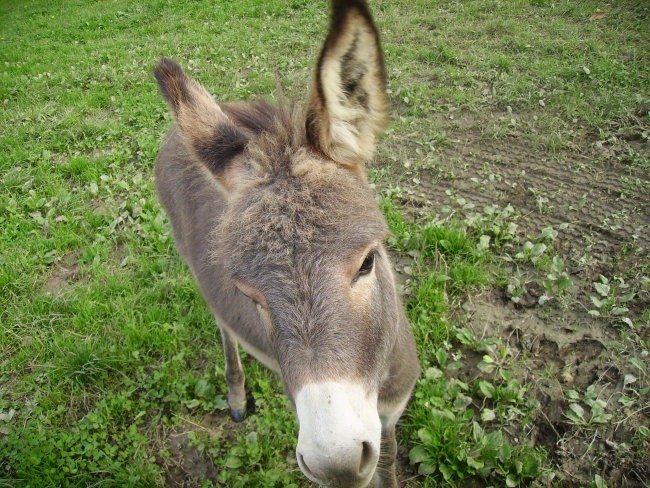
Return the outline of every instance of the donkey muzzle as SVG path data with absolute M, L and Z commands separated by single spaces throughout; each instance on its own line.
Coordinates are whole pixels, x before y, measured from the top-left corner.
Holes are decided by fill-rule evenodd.
M 295 397 L 297 414 L 300 426 L 296 455 L 300 468 L 309 479 L 323 486 L 342 488 L 351 488 L 364 487 L 370 483 L 378 462 L 381 439 L 381 425 L 377 409 L 377 395 L 368 394 L 359 384 L 343 382 L 326 382 L 304 385 Z

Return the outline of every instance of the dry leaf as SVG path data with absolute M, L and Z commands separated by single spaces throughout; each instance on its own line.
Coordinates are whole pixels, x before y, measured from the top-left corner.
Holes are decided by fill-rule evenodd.
M 595 12 L 590 18 L 590 21 L 598 20 L 603 18 L 606 16 L 605 12 L 599 11 Z

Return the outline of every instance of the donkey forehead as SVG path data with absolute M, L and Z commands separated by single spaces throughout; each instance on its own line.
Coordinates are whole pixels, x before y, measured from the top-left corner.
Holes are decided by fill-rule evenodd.
M 284 263 L 291 266 L 295 260 L 314 260 L 328 255 L 343 257 L 354 253 L 376 241 L 383 240 L 387 232 L 385 220 L 379 211 L 371 188 L 362 177 L 332 163 L 300 159 L 284 171 L 267 174 L 251 185 L 234 198 L 219 229 L 220 244 L 224 246 L 223 260 L 237 267 L 244 266 L 253 259 L 265 262 L 272 266 Z

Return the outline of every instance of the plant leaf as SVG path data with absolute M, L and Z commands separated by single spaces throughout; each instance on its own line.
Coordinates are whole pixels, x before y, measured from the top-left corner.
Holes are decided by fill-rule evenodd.
M 430 445 L 433 444 L 434 438 L 430 431 L 426 428 L 422 428 L 418 430 L 418 436 L 422 442 L 426 445 Z
M 594 286 L 596 290 L 601 296 L 606 297 L 608 296 L 610 290 L 610 286 L 608 284 L 595 282 Z
M 548 239 L 553 240 L 557 237 L 558 233 L 553 229 L 554 228 L 549 226 L 542 229 L 541 233 L 541 237 L 544 239 Z
M 531 254 L 534 256 L 539 256 L 543 254 L 547 247 L 544 243 L 538 243 L 533 246 L 531 250 Z
M 481 418 L 484 422 L 488 422 L 493 421 L 496 417 L 496 415 L 494 411 L 486 408 L 481 411 Z
M 439 369 L 434 367 L 431 367 L 426 370 L 425 374 L 425 378 L 430 379 L 437 379 L 442 377 L 443 376 L 443 372 Z
M 438 469 L 441 473 L 446 481 L 448 481 L 452 478 L 453 474 L 453 473 L 448 466 L 442 463 L 438 464 Z
M 479 244 L 477 245 L 477 249 L 481 250 L 485 250 L 489 249 L 490 241 L 491 237 L 488 235 L 481 235 L 480 239 L 479 240 Z
M 566 392 L 567 397 L 572 400 L 578 400 L 579 398 L 579 393 L 575 390 L 571 389 Z
M 480 390 L 486 398 L 493 398 L 496 391 L 494 386 L 486 381 L 479 381 L 478 385 Z
M 477 367 L 480 371 L 488 374 L 495 370 L 495 365 L 490 363 L 486 363 L 485 361 L 482 361 L 478 363 Z
M 579 404 L 575 403 L 571 403 L 569 406 L 570 410 L 576 414 L 581 420 L 584 420 L 584 410 Z
M 453 406 L 456 410 L 464 411 L 472 402 L 472 401 L 471 397 L 460 394 L 454 399 Z
M 421 463 L 430 458 L 424 446 L 417 446 L 412 448 L 409 453 L 409 457 L 411 464 Z
M 508 474 L 506 478 L 506 486 L 510 488 L 513 488 L 519 485 L 516 479 L 512 474 Z
M 624 386 L 631 384 L 637 381 L 637 379 L 634 375 L 630 374 L 626 374 L 624 377 Z
M 632 365 L 633 365 L 643 372 L 645 372 L 645 368 L 643 362 L 641 361 L 637 358 L 631 358 L 630 361 Z

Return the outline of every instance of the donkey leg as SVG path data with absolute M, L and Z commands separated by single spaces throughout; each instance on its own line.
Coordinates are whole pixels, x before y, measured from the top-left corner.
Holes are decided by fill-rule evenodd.
M 397 482 L 395 462 L 396 462 L 397 446 L 395 431 L 395 423 L 388 425 L 382 425 L 380 458 L 378 464 L 376 478 L 376 488 L 395 488 L 398 486 Z
M 236 422 L 240 422 L 244 420 L 246 413 L 246 407 L 245 378 L 240 359 L 237 342 L 231 334 L 222 327 L 221 332 L 225 361 L 225 375 L 228 388 L 228 402 L 232 419 Z

